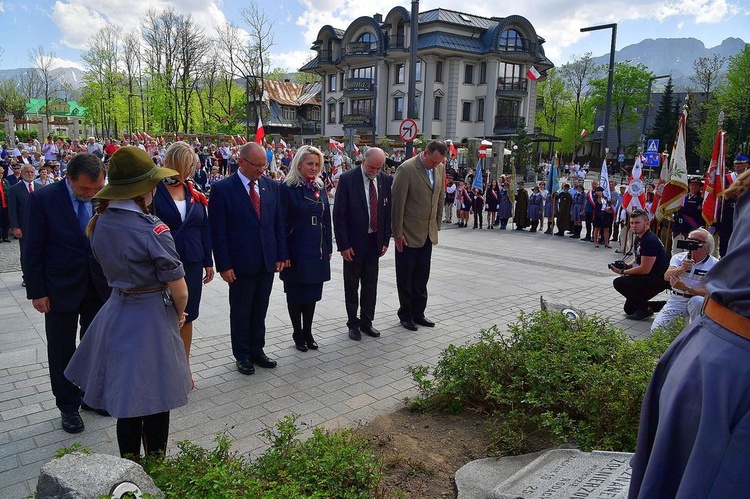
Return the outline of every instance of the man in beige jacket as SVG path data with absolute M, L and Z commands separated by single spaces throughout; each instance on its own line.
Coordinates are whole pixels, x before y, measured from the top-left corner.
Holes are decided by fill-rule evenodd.
M 432 246 L 438 242 L 438 233 L 442 218 L 445 193 L 445 160 L 448 150 L 444 141 L 431 141 L 422 153 L 404 162 L 397 168 L 392 187 L 392 234 L 396 248 L 395 261 L 397 286 L 400 306 L 398 312 L 401 325 L 408 330 L 416 331 L 419 325 L 432 328 L 435 324 L 424 316 L 428 296 L 427 287 L 430 271 Z

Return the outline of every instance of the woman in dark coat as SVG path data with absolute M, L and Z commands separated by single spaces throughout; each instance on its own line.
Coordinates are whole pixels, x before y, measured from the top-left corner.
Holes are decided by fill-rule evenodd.
M 179 176 L 167 178 L 157 186 L 153 206 L 154 212 L 169 227 L 185 271 L 185 278 L 188 288 L 189 296 L 186 310 L 187 318 L 180 331 L 189 365 L 190 361 L 190 351 L 193 333 L 193 322 L 198 316 L 203 284 L 209 283 L 214 277 L 211 240 L 207 212 L 207 199 L 202 193 L 197 191 L 191 180 L 198 160 L 191 146 L 184 142 L 175 142 L 168 148 L 165 158 L 165 166 L 179 172 Z
M 495 219 L 498 211 L 499 199 L 499 189 L 497 181 L 493 180 L 490 187 L 487 192 L 486 198 L 487 222 L 488 229 L 494 229 Z
M 566 231 L 570 230 L 572 225 L 571 218 L 572 196 L 569 192 L 570 188 L 569 184 L 563 184 L 563 190 L 557 194 L 557 206 L 555 212 L 557 215 L 557 224 L 558 231 L 554 234 L 557 236 L 564 236 Z
M 473 229 L 477 229 L 477 224 L 480 230 L 482 228 L 483 215 L 482 213 L 484 205 L 484 198 L 483 193 L 481 188 L 473 188 L 472 202 L 473 222 L 474 222 Z
M 502 184 L 498 194 L 499 195 L 498 210 L 497 216 L 500 221 L 500 229 L 506 230 L 508 220 L 512 214 L 512 204 L 508 189 L 508 182 Z
M 524 230 L 528 223 L 527 218 L 528 202 L 529 198 L 528 191 L 526 191 L 524 182 L 518 182 L 518 188 L 516 194 L 516 207 L 514 215 L 515 230 Z
M 312 324 L 316 303 L 322 296 L 323 282 L 330 280 L 330 260 L 332 253 L 331 213 L 323 182 L 319 176 L 323 167 L 324 159 L 321 150 L 311 146 L 302 146 L 293 159 L 282 190 L 282 200 L 286 225 L 287 243 L 290 259 L 287 266 L 281 273 L 280 277 L 284 283 L 288 309 L 293 328 L 293 338 L 296 348 L 302 352 L 319 348 L 312 335 Z
M 605 248 L 611 248 L 609 241 L 610 229 L 613 219 L 613 209 L 609 204 L 608 199 L 603 196 L 604 189 L 598 186 L 595 190 L 595 204 L 593 222 L 594 227 L 593 236 L 595 247 L 598 248 L 602 230 L 604 234 Z

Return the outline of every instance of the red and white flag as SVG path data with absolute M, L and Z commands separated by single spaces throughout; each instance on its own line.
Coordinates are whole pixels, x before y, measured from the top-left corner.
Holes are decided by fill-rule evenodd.
M 584 128 L 581 133 L 581 137 L 585 137 L 589 132 Z
M 260 117 L 259 116 L 256 132 L 255 138 L 255 142 L 260 144 L 261 143 L 265 140 L 265 133 L 262 121 Z
M 280 138 L 280 146 L 285 149 L 287 149 L 288 148 L 287 143 L 282 139 L 284 138 Z
M 643 184 L 642 171 L 642 156 L 639 154 L 636 158 L 635 163 L 630 175 L 627 189 L 622 200 L 622 205 L 627 212 L 630 213 L 636 209 L 644 209 L 646 204 L 646 197 Z
M 451 156 L 451 158 L 456 158 L 457 156 L 457 151 L 455 146 L 451 140 L 449 144 L 449 149 Z
M 718 211 L 720 206 L 719 197 L 723 194 L 726 170 L 725 151 L 725 131 L 719 130 L 716 136 L 713 149 L 711 162 L 706 176 L 703 188 L 703 194 L 702 215 L 705 221 L 707 227 L 712 225 L 718 219 Z
M 686 106 L 682 111 L 669 165 L 669 180 L 664 186 L 656 215 L 659 220 L 663 219 L 675 212 L 681 207 L 682 200 L 688 189 L 687 163 L 686 156 L 686 133 L 687 111 Z
M 276 149 L 275 144 L 275 139 L 273 139 L 271 143 L 271 147 L 274 151 Z
M 541 76 L 540 74 L 534 66 L 532 66 L 527 70 L 526 75 L 530 80 L 534 81 L 538 80 Z

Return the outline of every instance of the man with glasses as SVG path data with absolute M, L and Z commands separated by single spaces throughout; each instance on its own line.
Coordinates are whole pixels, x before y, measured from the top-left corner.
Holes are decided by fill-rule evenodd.
M 635 320 L 642 320 L 652 315 L 659 305 L 656 301 L 652 303 L 648 300 L 670 287 L 663 278 L 669 266 L 669 258 L 666 253 L 663 245 L 657 236 L 649 230 L 649 220 L 648 213 L 644 210 L 634 210 L 630 217 L 630 229 L 636 236 L 634 244 L 635 252 L 635 259 L 633 263 L 620 265 L 610 264 L 609 268 L 615 273 L 620 275 L 613 283 L 614 288 L 625 297 L 624 311 L 628 318 Z
M 264 176 L 266 165 L 266 155 L 263 147 L 255 143 L 247 143 L 240 149 L 238 173 L 211 185 L 211 195 L 209 201 L 209 217 L 215 263 L 222 279 L 229 284 L 230 326 L 232 349 L 238 371 L 242 374 L 249 375 L 255 372 L 254 364 L 267 368 L 274 368 L 278 364 L 264 354 L 265 336 L 265 320 L 275 273 L 281 271 L 289 258 L 286 243 L 285 229 L 278 183 Z
M 714 239 L 707 230 L 700 228 L 689 233 L 687 241 L 700 247 L 691 251 L 682 251 L 671 258 L 670 265 L 664 276 L 664 280 L 669 282 L 671 287 L 671 295 L 662 309 L 655 318 L 651 327 L 652 332 L 658 328 L 666 326 L 675 319 L 681 316 L 688 320 L 689 303 L 699 301 L 702 305 L 702 299 L 706 292 L 704 279 L 706 274 L 719 260 L 712 256 L 714 248 Z

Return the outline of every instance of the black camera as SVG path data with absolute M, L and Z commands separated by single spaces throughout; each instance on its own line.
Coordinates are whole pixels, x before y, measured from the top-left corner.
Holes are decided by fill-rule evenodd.
M 621 270 L 627 269 L 628 267 L 624 260 L 618 260 L 609 264 L 609 267 L 614 268 Z
M 688 239 L 683 240 L 678 240 L 676 243 L 676 247 L 683 250 L 688 251 L 694 251 L 700 249 L 705 242 Z

